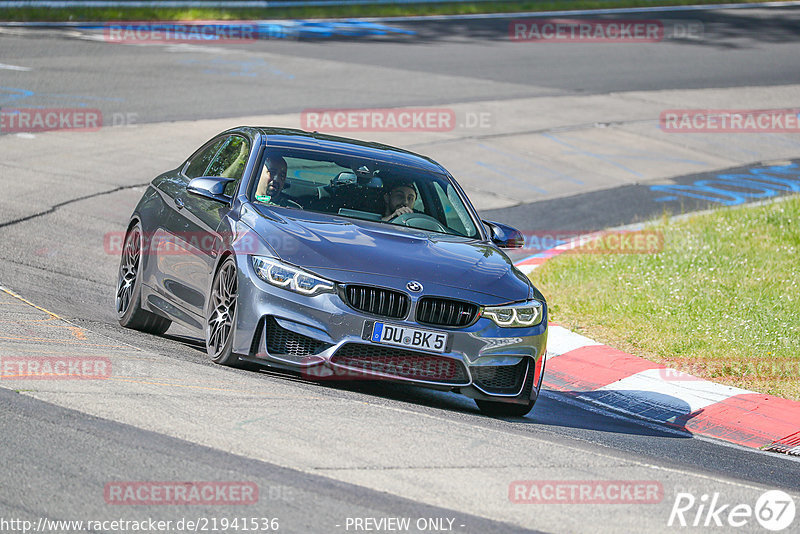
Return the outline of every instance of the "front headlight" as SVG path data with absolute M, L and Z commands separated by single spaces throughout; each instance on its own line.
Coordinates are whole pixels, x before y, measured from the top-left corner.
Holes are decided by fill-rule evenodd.
M 543 306 L 541 302 L 537 300 L 532 300 L 527 302 L 518 304 L 496 307 L 488 307 L 484 308 L 482 315 L 492 320 L 496 324 L 501 327 L 530 327 L 538 325 L 542 321 L 543 315 Z
M 274 258 L 259 256 L 251 256 L 252 264 L 257 275 L 264 281 L 272 285 L 290 290 L 301 294 L 310 296 L 322 293 L 334 291 L 334 283 L 330 281 L 307 272 L 299 268 L 284 263 Z

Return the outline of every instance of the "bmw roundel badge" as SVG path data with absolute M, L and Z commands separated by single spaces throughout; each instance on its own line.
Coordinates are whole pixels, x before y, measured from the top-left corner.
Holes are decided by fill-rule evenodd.
M 407 283 L 406 287 L 409 291 L 417 293 L 418 292 L 422 291 L 423 287 L 419 282 L 415 281 L 411 281 Z

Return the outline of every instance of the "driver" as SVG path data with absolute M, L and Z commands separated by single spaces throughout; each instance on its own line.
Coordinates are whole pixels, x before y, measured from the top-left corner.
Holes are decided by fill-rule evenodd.
M 255 197 L 258 201 L 278 206 L 300 208 L 300 205 L 286 197 L 283 193 L 284 186 L 287 176 L 287 163 L 281 156 L 269 156 L 265 161 L 264 168 L 264 173 L 261 178 L 256 189 Z
M 408 182 L 402 182 L 392 185 L 386 194 L 384 194 L 385 212 L 382 221 L 388 221 L 404 214 L 413 213 L 412 207 L 416 201 L 417 193 L 412 183 Z

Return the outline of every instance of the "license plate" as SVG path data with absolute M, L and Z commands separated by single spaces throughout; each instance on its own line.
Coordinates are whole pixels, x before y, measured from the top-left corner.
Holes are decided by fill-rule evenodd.
M 371 341 L 376 343 L 392 345 L 423 350 L 433 352 L 443 353 L 446 349 L 448 338 L 448 334 L 377 322 L 374 324 Z

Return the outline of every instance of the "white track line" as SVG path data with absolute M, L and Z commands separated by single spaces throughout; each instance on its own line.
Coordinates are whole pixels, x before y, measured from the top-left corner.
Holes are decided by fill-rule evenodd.
M 0 69 L 4 70 L 25 71 L 29 71 L 33 70 L 32 68 L 20 66 L 6 64 L 0 63 Z

